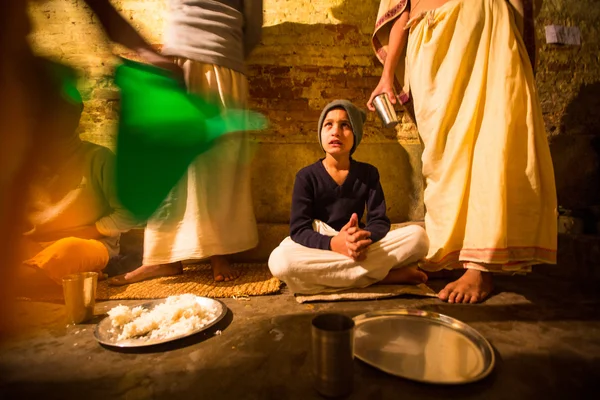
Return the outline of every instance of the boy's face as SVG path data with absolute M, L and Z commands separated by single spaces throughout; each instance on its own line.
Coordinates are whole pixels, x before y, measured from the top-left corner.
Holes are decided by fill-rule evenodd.
M 321 143 L 326 153 L 333 155 L 338 155 L 349 154 L 354 144 L 354 137 L 350 122 L 347 113 L 344 109 L 333 109 L 328 112 L 324 120 L 321 132 Z

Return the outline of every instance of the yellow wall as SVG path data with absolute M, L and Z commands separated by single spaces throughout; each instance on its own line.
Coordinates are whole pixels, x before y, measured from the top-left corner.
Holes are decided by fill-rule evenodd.
M 303 162 L 319 155 L 315 140 L 316 122 L 322 106 L 334 98 L 346 98 L 363 106 L 378 81 L 381 67 L 370 49 L 370 37 L 378 6 L 378 1 L 347 0 L 265 0 L 263 41 L 249 60 L 249 76 L 251 91 L 251 106 L 266 114 L 271 122 L 271 128 L 255 138 L 265 145 L 289 144 L 294 146 L 269 149 L 282 157 L 260 167 L 270 169 L 284 168 L 286 175 L 273 175 L 270 185 L 278 186 L 277 182 L 291 180 L 299 165 L 287 162 L 290 153 Z M 598 152 L 591 151 L 597 144 L 600 122 L 597 91 L 600 80 L 599 40 L 600 10 L 596 0 L 546 0 L 538 21 L 538 35 L 543 38 L 545 24 L 577 25 L 582 31 L 582 47 L 544 45 L 541 50 L 537 83 L 548 132 L 551 137 L 561 204 L 568 206 L 600 201 Z M 32 6 L 31 13 L 36 28 L 31 39 L 39 53 L 54 56 L 79 68 L 82 73 L 81 90 L 87 103 L 80 128 L 84 138 L 112 148 L 118 105 L 118 94 L 111 82 L 110 73 L 115 58 L 110 54 L 124 51 L 108 44 L 99 30 L 97 20 L 81 0 L 49 0 L 45 4 Z M 420 148 L 416 131 L 411 123 L 401 124 L 397 130 L 385 130 L 373 113 L 369 113 L 363 144 L 356 155 L 372 161 L 381 169 L 388 167 L 390 175 L 383 178 L 387 196 L 394 205 L 390 211 L 398 220 L 422 217 L 422 183 L 418 173 Z M 160 45 L 167 0 L 113 0 L 113 4 L 153 44 Z M 269 191 L 255 188 L 259 203 L 268 204 L 273 197 L 284 198 L 289 196 L 290 185 L 285 182 L 285 188 Z M 288 204 L 282 201 L 280 211 L 270 211 L 276 223 L 286 218 Z M 595 178 L 595 186 L 588 183 Z

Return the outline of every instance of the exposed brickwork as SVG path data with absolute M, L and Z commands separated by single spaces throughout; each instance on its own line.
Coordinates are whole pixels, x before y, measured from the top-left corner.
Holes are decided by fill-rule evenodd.
M 265 25 L 262 43 L 249 60 L 249 75 L 251 91 L 251 106 L 267 114 L 272 123 L 270 131 L 257 137 L 259 141 L 280 143 L 312 141 L 316 122 L 321 108 L 331 99 L 343 97 L 364 105 L 371 91 L 377 83 L 381 69 L 370 48 L 370 35 L 377 8 L 376 2 L 342 1 L 267 1 L 265 3 Z M 116 59 L 111 55 L 112 45 L 108 44 L 101 34 L 97 20 L 81 0 L 50 0 L 44 4 L 34 6 L 31 13 L 37 28 L 33 36 L 34 43 L 41 53 L 54 56 L 80 68 L 86 83 L 82 83 L 81 88 L 86 100 L 86 108 L 82 121 L 81 130 L 85 138 L 112 147 L 116 120 L 115 104 L 119 97 L 108 76 Z M 164 0 L 116 0 L 112 3 L 153 44 L 160 45 L 166 7 Z M 395 142 L 397 133 L 393 130 L 383 130 L 375 115 L 370 114 L 364 138 L 365 142 Z M 398 129 L 398 136 L 402 142 L 416 142 L 416 132 L 410 123 Z M 116 52 L 124 50 L 114 46 Z
M 265 112 L 274 120 L 272 136 L 260 136 L 265 141 L 303 140 L 312 128 L 305 120 L 310 120 L 321 106 L 333 97 L 345 97 L 362 104 L 376 83 L 381 69 L 370 50 L 370 36 L 378 3 L 353 0 L 266 0 L 265 5 L 265 26 L 263 43 L 250 60 L 253 105 Z M 80 68 L 89 84 L 82 87 L 87 100 L 82 130 L 90 139 L 105 144 L 111 144 L 114 125 L 114 112 L 112 103 L 118 95 L 106 93 L 113 89 L 105 75 L 109 74 L 114 59 L 111 55 L 111 47 L 101 35 L 97 20 L 81 0 L 51 0 L 32 9 L 32 15 L 37 29 L 32 40 L 42 53 L 53 55 Z M 543 38 L 543 26 L 551 23 L 577 26 L 582 30 L 582 47 L 563 47 L 544 44 L 540 56 L 540 66 L 537 80 L 549 134 L 582 132 L 581 126 L 571 129 L 562 122 L 567 107 L 576 97 L 581 87 L 600 81 L 600 43 L 599 24 L 600 8 L 595 0 L 557 0 L 545 2 L 538 21 L 538 36 Z M 113 4 L 153 43 L 160 44 L 166 9 L 166 0 L 114 0 Z M 371 113 L 365 141 L 384 141 L 393 139 L 393 133 L 380 131 L 378 122 Z M 273 115 L 283 111 L 295 111 L 294 116 L 305 115 L 296 125 L 294 117 L 284 124 L 286 117 Z M 598 129 L 598 118 L 584 123 Z M 405 135 L 404 140 L 414 139 L 414 135 Z M 413 130 L 411 126 L 400 130 Z M 303 114 L 305 104 L 308 112 Z
M 579 112 L 583 113 L 590 109 L 588 100 L 593 100 L 595 106 L 599 106 L 597 94 L 593 96 L 589 95 L 585 99 L 577 98 L 581 91 L 587 85 L 600 84 L 600 4 L 595 0 L 582 0 L 578 1 L 562 0 L 556 1 L 545 1 L 537 22 L 539 39 L 544 38 L 544 26 L 552 24 L 579 27 L 582 34 L 582 46 L 543 45 L 541 49 L 537 83 L 549 135 L 568 134 L 599 134 L 600 118 L 596 111 L 595 116 L 587 115 L 580 120 L 574 118 L 565 124 L 567 109 L 575 101 L 580 103 Z M 582 125 L 588 127 L 594 129 L 582 129 Z
M 265 113 L 272 122 L 269 131 L 256 136 L 259 142 L 282 143 L 311 143 L 314 139 L 316 120 L 323 105 L 334 98 L 344 97 L 364 105 L 382 70 L 370 49 L 370 38 L 378 6 L 378 1 L 348 0 L 265 0 L 265 23 L 263 40 L 250 59 L 249 75 L 251 91 L 251 106 Z M 548 132 L 551 138 L 567 135 L 587 136 L 599 134 L 598 93 L 600 78 L 600 8 L 597 0 L 547 0 L 538 19 L 538 37 L 543 38 L 545 24 L 577 25 L 582 31 L 582 47 L 565 47 L 545 44 L 541 49 L 537 83 Z M 83 77 L 81 88 L 87 102 L 80 129 L 85 138 L 112 148 L 117 114 L 118 95 L 109 78 L 115 58 L 111 55 L 112 48 L 102 36 L 96 19 L 80 0 L 52 0 L 31 9 L 36 31 L 32 36 L 33 42 L 41 53 L 54 56 L 81 69 Z M 586 190 L 585 183 L 599 185 L 599 153 L 590 150 L 583 142 L 597 143 L 587 137 L 567 147 L 557 140 L 552 144 L 561 205 L 599 204 L 600 192 Z M 154 44 L 160 45 L 167 0 L 113 0 L 113 4 Z M 374 114 L 370 113 L 364 139 L 365 143 L 416 144 L 418 140 L 413 124 L 401 124 L 396 131 L 383 129 Z M 566 182 L 579 172 L 580 178 L 576 188 Z
M 545 25 L 553 24 L 568 26 L 577 26 L 581 31 L 582 46 L 543 45 L 540 54 L 540 61 L 537 78 L 537 84 L 547 129 L 551 142 L 551 147 L 554 164 L 559 204 L 566 208 L 573 209 L 575 214 L 588 219 L 590 214 L 590 206 L 600 205 L 600 104 L 600 25 L 600 4 L 595 0 L 572 1 L 568 0 L 546 1 L 538 19 L 538 36 L 543 39 Z M 592 222 L 586 221 L 586 226 L 597 226 Z M 598 233 L 597 229 L 591 229 L 588 233 Z

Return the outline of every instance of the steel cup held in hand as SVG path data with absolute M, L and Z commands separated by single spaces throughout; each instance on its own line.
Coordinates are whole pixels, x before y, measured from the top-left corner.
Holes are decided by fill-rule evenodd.
M 94 272 L 86 272 L 68 275 L 62 278 L 63 291 L 65 302 L 65 308 L 67 324 L 78 324 L 92 319 L 94 315 L 94 311 L 98 273 Z
M 354 322 L 351 318 L 338 314 L 323 314 L 314 318 L 312 322 L 312 349 L 314 388 L 322 395 L 328 397 L 337 397 L 349 395 L 353 389 L 353 381 L 354 367 L 353 360 Z
M 386 93 L 383 93 L 374 98 L 373 102 L 374 106 L 378 113 L 382 121 L 385 128 L 392 128 L 398 124 L 397 116 L 394 108 Z

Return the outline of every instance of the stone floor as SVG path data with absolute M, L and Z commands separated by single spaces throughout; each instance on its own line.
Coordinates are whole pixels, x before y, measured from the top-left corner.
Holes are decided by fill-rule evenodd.
M 23 302 L 18 304 L 20 334 L 0 346 L 0 398 L 70 399 L 75 398 L 98 399 L 310 399 L 319 397 L 311 387 L 310 322 L 316 313 L 337 312 L 352 316 L 373 310 L 412 307 L 446 314 L 464 321 L 481 332 L 492 344 L 496 352 L 496 367 L 490 376 L 479 382 L 462 386 L 436 386 L 416 383 L 389 375 L 355 360 L 355 387 L 350 399 L 431 399 L 440 398 L 473 399 L 565 399 L 594 396 L 592 390 L 600 388 L 600 298 L 597 285 L 587 283 L 578 285 L 535 274 L 526 277 L 502 277 L 498 279 L 496 294 L 482 305 L 448 305 L 436 299 L 403 298 L 375 301 L 299 304 L 288 294 L 241 299 L 224 299 L 230 311 L 225 319 L 210 331 L 167 345 L 138 352 L 116 351 L 100 346 L 93 337 L 93 324 L 64 328 L 62 305 L 47 303 Z M 103 313 L 119 302 L 104 302 L 96 305 L 96 323 Z M 444 282 L 437 281 L 431 285 L 438 290 Z

